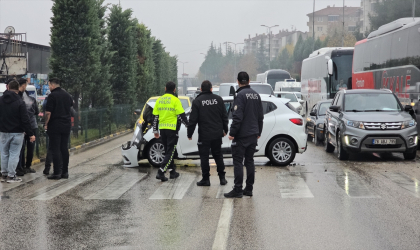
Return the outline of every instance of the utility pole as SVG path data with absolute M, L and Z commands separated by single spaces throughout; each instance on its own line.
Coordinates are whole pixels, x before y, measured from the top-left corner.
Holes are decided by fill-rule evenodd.
M 230 42 L 225 41 L 227 42 L 222 43 L 225 44 L 226 44 L 226 57 L 227 55 L 228 43 Z
M 268 28 L 269 32 L 269 69 L 271 69 L 271 28 L 280 26 L 278 25 L 271 26 L 261 25 L 262 26 Z
M 345 0 L 343 0 L 343 27 L 342 42 L 342 47 L 344 47 L 344 41 L 345 25 Z
M 235 45 L 234 56 L 234 70 L 233 75 L 235 81 L 236 71 L 237 71 L 236 66 L 236 45 L 243 44 L 245 43 L 240 43 L 226 42 L 229 43 L 233 44 Z
M 312 15 L 313 19 L 313 52 L 315 49 L 315 29 L 314 25 L 315 21 L 315 14 L 314 16 L 315 10 L 315 0 L 313 0 L 313 17 Z
M 182 94 L 186 95 L 186 89 L 187 89 L 184 77 L 184 65 L 189 62 L 184 62 L 178 61 L 178 62 L 183 64 L 183 72 L 182 76 L 183 82 L 183 91 L 184 93 Z
M 413 12 L 412 16 L 413 14 L 413 20 L 415 17 L 415 7 L 416 3 L 415 0 L 413 0 L 413 7 L 412 14 Z

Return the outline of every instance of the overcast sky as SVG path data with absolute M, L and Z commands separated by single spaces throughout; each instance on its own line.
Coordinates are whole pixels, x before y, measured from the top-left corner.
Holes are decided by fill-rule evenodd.
M 152 34 L 162 40 L 167 50 L 173 55 L 178 55 L 179 61 L 188 62 L 185 66 L 185 72 L 191 76 L 195 75 L 204 59 L 204 55 L 199 53 L 206 53 L 212 41 L 218 45 L 226 41 L 240 43 L 249 35 L 253 36 L 257 33 L 265 33 L 268 31 L 260 25 L 280 25 L 272 29 L 273 33 L 277 33 L 279 29 L 289 29 L 293 26 L 302 31 L 309 31 L 307 24 L 309 19 L 306 15 L 312 11 L 313 5 L 313 0 L 274 0 L 270 1 L 248 0 L 235 1 L 223 0 L 211 0 L 207 1 L 195 0 L 186 1 L 172 0 L 167 1 L 153 0 L 120 0 L 123 9 L 131 8 L 136 18 L 145 24 L 152 30 Z M 27 38 L 29 42 L 48 45 L 50 40 L 50 19 L 52 15 L 51 9 L 53 2 L 49 0 L 0 0 L 0 34 L 8 26 L 14 26 L 17 33 L 27 33 Z M 344 4 L 342 0 L 316 0 L 316 10 L 335 5 L 340 7 Z M 360 6 L 360 0 L 345 0 L 345 6 Z M 118 0 L 106 0 L 105 3 L 118 4 Z M 179 63 L 179 75 L 182 74 L 182 64 Z

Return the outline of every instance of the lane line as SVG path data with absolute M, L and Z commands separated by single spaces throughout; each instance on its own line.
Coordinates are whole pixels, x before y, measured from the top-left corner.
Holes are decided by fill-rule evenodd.
M 385 177 L 389 179 L 399 186 L 407 191 L 412 195 L 418 198 L 420 198 L 420 186 L 419 188 L 420 183 L 419 180 L 413 177 L 410 177 L 405 174 L 399 172 L 395 173 L 390 173 L 386 172 L 388 173 L 382 173 Z
M 130 173 L 125 173 L 120 176 L 102 189 L 97 192 L 90 195 L 85 198 L 86 199 L 96 199 L 111 200 L 118 199 L 125 193 L 129 190 L 139 181 L 143 179 L 146 175 L 146 173 L 138 173 L 128 172 Z
M 185 194 L 188 190 L 189 188 L 196 178 L 196 176 L 195 175 L 187 174 L 180 174 L 180 175 L 177 179 L 173 179 L 163 183 L 161 185 L 154 193 L 149 199 L 182 199 Z
M 230 192 L 232 188 L 231 185 L 232 184 L 233 186 L 234 182 L 234 178 L 230 177 L 225 179 L 229 182 L 227 184 L 223 186 L 219 186 L 218 191 L 216 197 L 217 199 L 224 198 L 224 193 L 226 193 Z
M 229 236 L 230 226 L 232 216 L 233 212 L 233 203 L 234 199 L 225 199 L 223 203 L 223 205 L 218 224 L 212 249 L 215 250 L 223 250 L 227 249 L 227 244 Z
M 92 174 L 88 174 L 80 177 L 79 178 L 67 181 L 63 184 L 46 192 L 40 194 L 30 199 L 33 200 L 42 200 L 40 201 L 50 200 L 60 195 L 82 183 L 90 179 L 95 175 Z
M 277 172 L 277 175 L 278 183 L 282 199 L 283 198 L 314 198 L 313 194 L 312 193 L 304 180 L 299 173 L 282 172 L 283 173 Z

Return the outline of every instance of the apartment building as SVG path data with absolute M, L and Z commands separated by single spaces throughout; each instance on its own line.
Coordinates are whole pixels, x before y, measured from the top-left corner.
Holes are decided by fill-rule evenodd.
M 361 0 L 361 4 L 360 23 L 360 32 L 363 33 L 370 32 L 371 28 L 371 24 L 370 22 L 369 15 L 376 15 L 376 7 L 379 2 L 382 2 L 382 0 Z

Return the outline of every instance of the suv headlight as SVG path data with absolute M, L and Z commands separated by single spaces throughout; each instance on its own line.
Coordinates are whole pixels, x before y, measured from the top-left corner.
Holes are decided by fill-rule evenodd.
M 347 126 L 361 129 L 365 129 L 363 122 L 353 121 L 347 121 L 346 124 Z
M 408 121 L 402 122 L 401 130 L 402 129 L 409 128 L 414 126 L 416 125 L 416 121 L 413 119 Z

